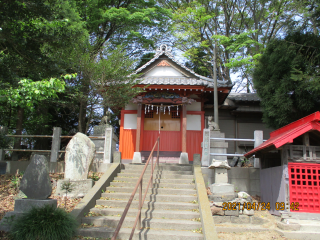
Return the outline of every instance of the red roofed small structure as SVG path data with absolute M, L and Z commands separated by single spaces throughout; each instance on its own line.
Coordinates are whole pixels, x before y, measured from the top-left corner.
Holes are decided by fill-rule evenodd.
M 270 137 L 267 141 L 245 154 L 247 158 L 253 155 L 259 158 L 261 163 L 260 176 L 260 182 L 261 198 L 263 202 L 270 203 L 272 214 L 281 215 L 285 219 L 289 212 L 291 216 L 295 216 L 302 219 L 308 215 L 301 213 L 320 213 L 320 119 L 320 112 L 316 112 L 312 114 L 296 121 L 270 133 Z
M 320 111 L 314 113 L 296 121 L 285 126 L 270 133 L 270 137 L 267 141 L 245 154 L 244 156 L 248 158 L 260 151 L 267 150 L 273 150 L 271 149 L 279 148 L 284 145 L 289 143 L 293 143 L 293 140 L 298 137 L 309 131 L 313 130 L 320 131 Z

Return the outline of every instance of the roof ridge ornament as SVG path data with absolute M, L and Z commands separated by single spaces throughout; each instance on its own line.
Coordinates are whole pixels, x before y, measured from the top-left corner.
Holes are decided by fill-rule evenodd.
M 156 51 L 157 53 L 164 52 L 170 52 L 171 54 L 172 48 L 170 47 L 166 44 L 161 44 Z

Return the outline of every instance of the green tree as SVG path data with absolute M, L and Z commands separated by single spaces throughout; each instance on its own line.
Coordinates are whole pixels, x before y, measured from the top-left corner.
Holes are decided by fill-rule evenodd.
M 319 110 L 320 106 L 320 51 L 320 37 L 312 33 L 306 33 L 296 32 L 290 34 L 283 39 L 275 39 L 268 44 L 265 52 L 260 59 L 254 71 L 253 77 L 254 85 L 261 100 L 261 105 L 263 108 L 263 121 L 273 128 L 278 128 L 314 112 Z
M 65 0 L 54 0 L 48 1 L 36 0 L 32 1 L 14 0 L 5 0 L 0 2 L 0 74 L 1 96 L 0 105 L 1 119 L 0 125 L 6 125 L 10 128 L 15 128 L 17 136 L 21 134 L 23 129 L 24 117 L 32 111 L 48 103 L 49 98 L 62 91 L 64 83 L 59 80 L 60 76 L 70 72 L 70 62 L 68 56 L 78 44 L 87 39 L 88 35 L 83 23 L 75 10 L 75 6 L 74 2 Z M 21 141 L 17 141 L 15 147 L 19 147 Z
M 81 55 L 74 58 L 75 68 L 78 74 L 78 79 L 74 82 L 77 86 L 78 94 L 79 116 L 78 127 L 79 131 L 85 133 L 91 120 L 92 107 L 98 103 L 99 99 L 95 94 L 97 89 L 95 82 L 100 81 L 99 89 L 104 86 L 103 81 L 108 82 L 108 87 L 107 94 L 103 94 L 105 110 L 112 106 L 117 105 L 118 109 L 122 105 L 123 99 L 129 100 L 132 95 L 136 94 L 136 90 L 131 88 L 132 85 L 126 81 L 132 77 L 127 78 L 124 74 L 132 70 L 131 66 L 125 70 L 119 67 L 118 63 L 123 64 L 125 66 L 131 65 L 132 60 L 130 58 L 144 49 L 152 49 L 156 38 L 164 33 L 170 13 L 167 9 L 161 8 L 156 1 L 142 1 L 138 0 L 130 1 L 111 1 L 103 0 L 101 1 L 75 1 L 82 20 L 86 23 L 86 28 L 90 36 L 90 45 L 80 51 Z M 102 66 L 109 63 L 109 59 L 116 62 L 115 69 L 122 70 L 116 74 L 112 67 L 105 67 L 110 73 L 101 70 Z M 119 56 L 119 60 L 116 60 L 113 54 L 114 51 L 123 51 Z M 121 96 L 121 100 L 115 96 Z M 123 98 L 125 93 L 127 97 Z M 114 103 L 110 100 L 113 99 Z
M 243 85 L 248 91 L 253 89 L 252 78 L 252 70 L 256 60 L 263 51 L 267 43 L 285 29 L 298 13 L 293 8 L 293 0 L 257 0 L 241 1 L 227 0 L 205 1 L 201 0 L 195 1 L 169 1 L 161 1 L 161 4 L 173 10 L 173 31 L 177 40 L 176 45 L 178 48 L 185 52 L 187 57 L 195 64 L 205 68 L 210 72 L 213 77 L 212 65 L 207 63 L 214 59 L 215 42 L 217 45 L 217 79 L 231 81 L 230 73 L 236 73 L 241 76 L 238 82 L 238 86 Z

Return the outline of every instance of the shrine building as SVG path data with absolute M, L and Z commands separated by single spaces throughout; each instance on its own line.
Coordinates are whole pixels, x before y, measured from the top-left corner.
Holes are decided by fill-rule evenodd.
M 188 160 L 193 162 L 193 154 L 197 153 L 201 155 L 201 143 L 203 138 L 202 134 L 205 127 L 205 117 L 204 104 L 210 100 L 213 101 L 213 79 L 197 74 L 176 60 L 172 54 L 170 48 L 165 45 L 161 45 L 156 52 L 155 56 L 140 68 L 136 70 L 135 74 L 140 74 L 139 83 L 135 86 L 143 88 L 145 92 L 140 94 L 135 98 L 121 110 L 120 123 L 120 130 L 119 151 L 121 152 L 123 160 L 132 160 L 135 152 L 148 156 L 159 135 L 160 137 L 160 155 L 171 157 L 179 157 L 181 153 L 188 153 Z M 228 81 L 222 81 L 218 80 L 218 105 L 223 104 L 229 93 L 232 87 L 232 83 Z

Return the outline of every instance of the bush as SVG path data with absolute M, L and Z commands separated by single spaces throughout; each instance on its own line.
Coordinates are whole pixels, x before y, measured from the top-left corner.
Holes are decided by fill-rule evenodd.
M 15 240 L 67 240 L 72 238 L 75 234 L 78 224 L 75 218 L 73 217 L 64 210 L 59 208 L 55 208 L 51 205 L 47 205 L 41 208 L 34 208 L 32 209 L 21 217 L 16 219 L 12 222 L 12 226 L 9 235 L 10 239 Z

